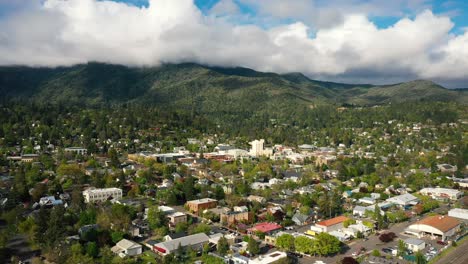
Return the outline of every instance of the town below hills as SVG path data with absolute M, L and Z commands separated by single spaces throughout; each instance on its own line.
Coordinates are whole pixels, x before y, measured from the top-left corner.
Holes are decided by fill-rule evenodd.
M 57 68 L 0 67 L 0 263 L 70 263 L 95 264 L 199 263 L 212 264 L 237 263 L 247 264 L 400 263 L 466 263 L 468 208 L 468 115 L 467 92 L 450 90 L 428 81 L 417 81 L 385 86 L 343 84 L 311 80 L 300 73 L 283 74 L 263 73 L 243 68 L 218 68 L 186 63 L 150 68 L 136 68 L 96 63 Z

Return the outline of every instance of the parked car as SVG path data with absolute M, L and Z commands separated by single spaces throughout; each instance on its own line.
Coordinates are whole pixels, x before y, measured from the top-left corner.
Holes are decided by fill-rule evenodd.
M 382 250 L 384 253 L 391 254 L 392 253 L 392 249 L 390 248 L 382 248 Z
M 447 245 L 448 243 L 444 241 L 440 240 L 436 242 L 438 243 L 437 244 L 443 245 Z

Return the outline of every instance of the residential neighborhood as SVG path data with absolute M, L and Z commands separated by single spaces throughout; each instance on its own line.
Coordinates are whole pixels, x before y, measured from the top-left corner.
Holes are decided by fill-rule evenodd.
M 30 254 L 20 261 L 59 263 L 64 259 L 85 263 L 312 263 L 350 263 L 351 259 L 360 263 L 410 263 L 420 259 L 434 263 L 459 247 L 465 246 L 468 216 L 467 186 L 463 183 L 468 171 L 464 160 L 453 154 L 457 149 L 452 138 L 443 137 L 448 133 L 462 133 L 465 123 L 429 124 L 389 121 L 373 123 L 369 128 L 344 128 L 348 141 L 332 142 L 321 131 L 310 131 L 309 140 L 303 144 L 287 144 L 260 138 L 249 140 L 209 134 L 185 137 L 190 133 L 167 128 L 136 131 L 133 139 L 125 138 L 94 139 L 91 150 L 78 139 L 64 141 L 64 146 L 44 142 L 45 147 L 38 138 L 28 141 L 31 146 L 2 147 L 1 203 L 5 227 L 2 232 L 7 247 L 13 252 L 20 250 L 14 241 L 18 238 Z M 176 141 L 167 138 L 184 135 Z M 61 248 L 66 248 L 66 254 L 59 255 Z M 9 217 L 8 212 L 21 217 Z

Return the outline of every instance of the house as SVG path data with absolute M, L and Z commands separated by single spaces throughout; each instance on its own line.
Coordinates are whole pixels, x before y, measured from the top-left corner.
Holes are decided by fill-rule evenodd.
M 160 206 L 159 205 L 158 210 L 161 212 L 166 215 L 168 215 L 172 214 L 176 212 L 174 208 L 167 206 Z
M 321 232 L 325 232 L 329 233 L 330 232 L 339 230 L 343 228 L 343 222 L 350 219 L 344 216 L 339 216 L 334 218 L 322 221 L 315 224 L 315 228 L 313 230 L 311 226 L 311 230 Z
M 254 201 L 259 203 L 263 203 L 262 204 L 266 202 L 266 199 L 264 197 L 255 195 L 250 195 L 247 197 L 247 201 L 248 199 L 250 202 L 254 202 Z
M 293 215 L 292 220 L 295 224 L 300 226 L 308 224 L 311 220 L 312 216 L 310 215 L 301 214 L 300 212 L 297 212 Z
M 248 264 L 250 263 L 250 259 L 249 258 L 242 255 L 238 253 L 236 253 L 231 257 L 231 261 L 235 264 Z
M 404 242 L 407 248 L 412 251 L 415 252 L 421 251 L 425 249 L 426 245 L 424 241 L 419 239 L 413 238 L 408 238 L 404 240 Z
M 363 222 L 359 221 L 355 224 L 349 225 L 348 228 L 343 229 L 344 232 L 349 234 L 354 237 L 357 237 L 358 232 L 362 233 L 364 235 L 369 235 L 372 229 L 362 223 Z
M 235 244 L 232 244 L 230 247 L 231 251 L 236 254 L 237 253 L 241 252 L 245 252 L 247 250 L 248 242 L 243 241 Z
M 165 236 L 164 236 L 163 240 L 166 241 L 170 241 L 172 240 L 181 238 L 187 236 L 187 233 L 185 232 L 180 232 L 176 233 L 171 233 Z M 155 244 L 157 244 L 156 242 Z
M 189 211 L 195 214 L 200 214 L 198 213 L 202 212 L 207 209 L 215 208 L 217 205 L 217 200 L 209 198 L 205 198 L 196 200 L 188 201 L 187 200 L 186 206 L 188 207 Z
M 186 223 L 187 221 L 187 214 L 180 212 L 177 212 L 167 215 L 167 217 L 169 220 L 169 226 L 174 227 L 178 224 L 181 223 Z
M 79 228 L 78 231 L 79 237 L 84 240 L 85 240 L 85 238 L 88 233 L 88 232 L 95 231 L 99 228 L 99 225 L 95 224 L 91 224 L 89 225 L 85 225 Z
M 123 258 L 127 256 L 136 256 L 141 254 L 142 252 L 142 245 L 139 244 L 130 240 L 125 239 L 121 239 L 111 250 L 113 250 L 111 251 Z
M 191 247 L 194 251 L 201 251 L 204 245 L 208 243 L 210 238 L 204 233 L 199 233 L 197 234 L 191 235 L 159 243 L 153 246 L 153 251 L 157 253 L 162 256 L 170 254 L 174 252 L 178 249 L 179 245 L 183 248 Z
M 406 207 L 412 205 L 416 205 L 418 202 L 418 198 L 411 194 L 407 193 L 405 194 L 404 194 L 392 197 L 387 199 L 386 201 L 392 203 L 401 207 Z
M 360 199 L 359 200 L 360 203 L 372 205 L 376 203 L 376 200 L 374 198 L 370 197 L 364 197 Z
M 362 217 L 365 216 L 366 212 L 367 211 L 369 210 L 368 207 L 360 206 L 358 205 L 353 208 L 353 215 L 356 216 Z
M 433 237 L 438 237 L 442 240 L 445 240 L 449 237 L 453 236 L 460 228 L 460 221 L 455 218 L 449 216 L 437 215 L 429 216 L 409 226 L 405 231 L 405 233 L 411 234 L 415 235 L 420 238 L 429 235 Z
M 282 229 L 282 226 L 278 224 L 274 223 L 264 222 L 265 223 L 261 223 L 257 224 L 251 228 L 250 228 L 247 230 L 249 234 L 255 234 L 256 232 L 260 232 L 268 235 L 273 233 Z
M 458 169 L 456 165 L 454 166 L 453 166 L 449 164 L 440 164 L 436 166 L 438 167 L 437 168 L 443 173 L 455 173 Z
M 422 195 L 425 195 L 430 196 L 434 199 L 444 199 L 457 200 L 463 196 L 463 192 L 458 190 L 445 188 L 441 188 L 437 187 L 439 188 L 424 188 L 419 191 Z
M 49 206 L 62 205 L 63 203 L 63 201 L 61 200 L 56 200 L 54 196 L 48 196 L 40 198 L 39 205 L 44 206 Z
M 340 241 L 343 242 L 351 239 L 351 235 L 349 233 L 341 231 L 335 230 L 327 233 L 335 237 Z

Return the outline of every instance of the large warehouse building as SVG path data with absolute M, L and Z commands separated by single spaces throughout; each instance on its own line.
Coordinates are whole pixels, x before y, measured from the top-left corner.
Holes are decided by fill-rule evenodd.
M 454 235 L 460 228 L 460 221 L 455 218 L 449 216 L 435 215 L 425 218 L 411 225 L 406 229 L 405 233 L 413 234 L 421 238 L 421 237 L 428 236 L 437 237 L 442 240 L 445 240 L 449 237 Z

